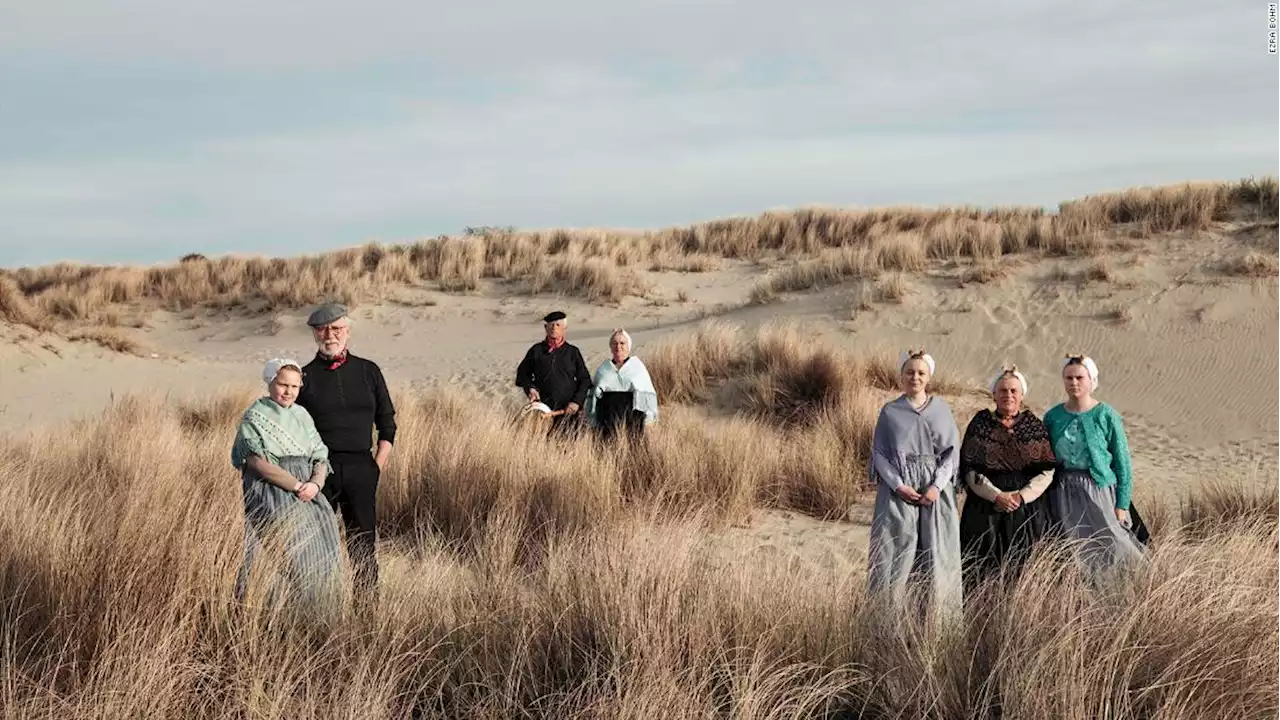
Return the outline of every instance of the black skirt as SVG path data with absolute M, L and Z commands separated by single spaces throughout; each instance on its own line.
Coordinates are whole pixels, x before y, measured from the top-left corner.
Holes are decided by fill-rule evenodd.
M 621 433 L 634 440 L 643 434 L 645 419 L 645 413 L 634 409 L 634 394 L 628 391 L 607 391 L 600 394 L 596 404 L 596 417 L 602 438 L 609 441 Z
M 1015 578 L 1036 542 L 1048 533 L 1051 523 L 1049 511 L 1043 496 L 1010 512 L 1001 512 L 995 504 L 970 491 L 966 495 L 960 521 L 960 534 L 965 586 L 967 591 L 999 572 L 1003 563 L 1011 573 L 1010 578 Z M 1002 493 L 1020 490 L 1030 478 L 1021 473 L 998 474 L 988 478 Z
M 1138 512 L 1136 504 L 1131 500 L 1128 512 L 1132 525 L 1132 531 L 1137 541 L 1141 544 L 1145 546 L 1149 544 L 1150 534 L 1148 529 Z

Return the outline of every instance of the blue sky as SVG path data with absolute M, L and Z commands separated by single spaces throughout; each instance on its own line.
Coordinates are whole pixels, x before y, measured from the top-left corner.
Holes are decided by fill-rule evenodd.
M 1256 1 L 1046 2 L 999 0 L 859 7 L 834 0 L 605 3 L 570 0 L 452 4 L 314 1 L 306 3 L 43 0 L 0 7 L 0 267 L 59 261 L 145 263 L 172 260 L 188 252 L 295 255 L 371 241 L 406 242 L 481 224 L 551 227 L 658 227 L 801 205 L 1044 204 L 1127 186 L 1278 173 L 1277 58 L 1266 53 L 1266 6 Z

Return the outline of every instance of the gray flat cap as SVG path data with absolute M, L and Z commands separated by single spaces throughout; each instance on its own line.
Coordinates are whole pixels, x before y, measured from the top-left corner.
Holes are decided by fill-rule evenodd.
M 319 327 L 335 321 L 346 316 L 348 312 L 347 308 L 343 305 L 338 303 L 328 303 L 318 307 L 312 312 L 307 321 L 307 324 L 312 327 Z

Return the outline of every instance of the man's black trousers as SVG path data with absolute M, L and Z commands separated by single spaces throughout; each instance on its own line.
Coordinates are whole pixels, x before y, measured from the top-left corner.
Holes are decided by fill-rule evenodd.
M 372 453 L 366 452 L 333 452 L 328 457 L 333 473 L 326 479 L 322 491 L 336 512 L 340 513 L 346 532 L 348 553 L 353 564 L 355 591 L 362 595 L 369 591 L 376 591 L 378 580 L 378 570 L 376 554 L 376 496 L 380 473 Z

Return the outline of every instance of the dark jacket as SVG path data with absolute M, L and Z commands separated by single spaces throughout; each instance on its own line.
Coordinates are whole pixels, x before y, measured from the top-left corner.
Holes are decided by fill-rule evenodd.
M 396 431 L 395 410 L 383 375 L 377 363 L 348 353 L 345 363 L 335 370 L 328 369 L 331 362 L 318 355 L 303 368 L 303 383 L 296 402 L 310 413 L 322 440 L 331 452 L 370 452 L 374 427 L 380 440 L 394 443 Z
M 530 347 L 517 369 L 515 384 L 527 392 L 531 388 L 537 389 L 541 400 L 553 410 L 563 409 L 571 402 L 583 406 L 591 386 L 592 379 L 580 350 L 575 346 L 566 342 L 554 351 L 549 350 L 548 344 L 544 341 Z

